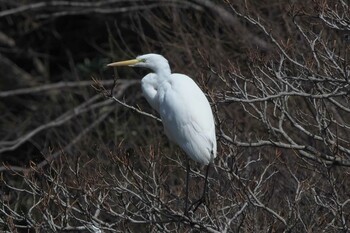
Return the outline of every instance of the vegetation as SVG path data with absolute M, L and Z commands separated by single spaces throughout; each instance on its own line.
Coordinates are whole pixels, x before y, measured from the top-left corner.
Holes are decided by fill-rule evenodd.
M 0 112 L 0 145 L 1 173 L 0 230 L 7 232 L 296 232 L 348 232 L 350 227 L 349 169 L 350 165 L 350 97 L 349 92 L 350 12 L 349 3 L 343 0 L 269 1 L 229 1 L 191 0 L 133 1 L 113 0 L 49 1 L 19 0 L 15 1 L 0 1 Z M 140 77 L 149 71 L 124 68 L 112 71 L 104 66 L 111 61 L 127 59 L 150 52 L 162 54 L 168 59 L 173 71 L 191 76 L 208 96 L 214 111 L 217 126 L 218 156 L 209 174 L 209 192 L 206 202 L 190 212 L 189 216 L 184 216 L 186 155 L 166 138 L 156 114 L 141 96 Z M 193 162 L 190 183 L 190 201 L 200 197 L 204 182 L 204 168 Z

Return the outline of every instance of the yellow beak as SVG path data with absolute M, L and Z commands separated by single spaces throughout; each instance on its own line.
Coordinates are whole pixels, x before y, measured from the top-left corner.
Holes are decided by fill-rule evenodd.
M 141 61 L 137 59 L 133 59 L 131 60 L 122 61 L 118 62 L 115 62 L 107 64 L 107 66 L 113 67 L 114 66 L 129 66 L 134 65 L 140 62 Z

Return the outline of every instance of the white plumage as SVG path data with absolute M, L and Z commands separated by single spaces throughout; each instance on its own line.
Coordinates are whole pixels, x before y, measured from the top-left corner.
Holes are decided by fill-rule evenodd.
M 141 82 L 143 93 L 149 104 L 159 113 L 162 120 L 165 132 L 169 139 L 181 147 L 191 159 L 198 162 L 206 165 L 212 162 L 216 156 L 217 147 L 216 140 L 214 119 L 210 105 L 204 94 L 195 82 L 188 76 L 181 74 L 171 73 L 168 62 L 163 56 L 156 54 L 148 54 L 139 56 L 135 59 L 126 61 L 112 63 L 108 66 L 125 66 L 146 67 L 154 71 L 143 78 Z

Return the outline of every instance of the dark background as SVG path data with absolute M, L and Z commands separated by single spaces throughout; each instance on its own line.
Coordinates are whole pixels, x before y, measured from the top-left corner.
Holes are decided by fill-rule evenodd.
M 105 232 L 271 232 L 349 232 L 349 168 L 350 164 L 348 75 L 349 71 L 349 4 L 344 1 L 209 1 L 202 0 L 140 1 L 102 0 L 98 1 L 12 1 L 0 0 L 0 148 L 1 196 L 0 229 L 10 232 L 92 232 L 91 223 Z M 164 134 L 161 123 L 116 102 L 110 94 L 128 105 L 157 116 L 141 95 L 140 80 L 149 71 L 127 67 L 116 70 L 105 67 L 109 62 L 135 58 L 138 54 L 160 53 L 168 59 L 173 72 L 186 74 L 193 78 L 207 96 L 213 108 L 217 126 L 218 156 L 209 175 L 209 196 L 207 202 L 188 218 L 182 214 L 185 182 L 185 155 L 178 147 L 170 143 Z M 195 201 L 202 189 L 204 168 L 191 161 L 190 199 Z M 288 112 L 309 134 L 299 128 L 289 119 L 282 120 L 280 106 L 288 106 Z M 286 83 L 298 90 L 287 99 L 283 96 L 265 100 L 263 97 L 292 92 Z M 283 129 L 294 144 L 278 130 L 278 122 L 283 122 Z M 275 75 L 280 65 L 282 79 Z M 332 97 L 318 97 L 325 93 L 332 93 Z M 329 98 L 333 98 L 339 105 L 333 104 Z M 254 103 L 244 101 L 248 99 L 256 99 Z

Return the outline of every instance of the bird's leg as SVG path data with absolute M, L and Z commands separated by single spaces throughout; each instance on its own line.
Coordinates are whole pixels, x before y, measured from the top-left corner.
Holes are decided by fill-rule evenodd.
M 186 216 L 188 216 L 188 208 L 189 192 L 188 188 L 189 184 L 188 186 L 189 180 L 189 176 L 190 170 L 189 159 L 186 154 L 186 190 L 185 197 L 186 195 L 184 214 Z
M 205 202 L 205 198 L 207 193 L 208 185 L 208 176 L 210 165 L 209 163 L 207 166 L 205 177 L 203 192 L 201 197 L 196 201 L 192 203 L 190 208 L 192 208 L 192 206 L 196 206 L 195 207 L 193 210 L 194 213 L 198 207 L 203 203 Z

